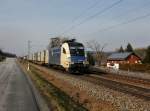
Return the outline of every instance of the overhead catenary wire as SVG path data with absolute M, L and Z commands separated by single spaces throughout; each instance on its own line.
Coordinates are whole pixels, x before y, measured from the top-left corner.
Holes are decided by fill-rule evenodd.
M 137 13 L 137 10 L 145 8 L 145 7 L 150 5 L 150 1 L 149 3 L 147 3 L 141 6 L 142 7 L 137 7 L 129 10 L 125 13 L 130 13 L 136 11 Z M 123 13 L 122 13 L 119 15 L 114 17 L 113 19 L 117 19 L 125 16 L 128 16 Z M 104 24 L 99 24 L 101 26 Z M 111 18 L 111 20 L 112 20 L 112 19 Z
M 98 32 L 104 32 L 108 30 L 110 30 L 114 28 L 119 27 L 121 25 L 123 25 L 128 24 L 134 22 L 134 19 L 136 23 L 137 20 L 144 19 L 143 16 L 138 16 L 138 17 L 125 21 L 121 23 L 115 24 L 116 25 L 109 26 L 105 28 L 103 28 L 95 32 L 89 33 L 85 35 L 91 35 Z M 128 10 L 128 13 L 135 11 L 139 10 L 137 9 L 142 9 L 144 7 L 145 9 L 145 6 L 149 6 L 150 4 L 150 2 L 145 4 L 141 7 L 137 7 L 130 10 Z M 119 17 L 123 17 L 121 16 L 125 14 L 122 13 L 121 14 L 115 17 L 115 19 L 118 19 Z M 150 14 L 146 14 L 146 17 L 150 16 L 148 15 Z M 102 25 L 101 23 L 100 25 Z M 131 21 L 132 21 L 133 22 L 131 22 Z
M 150 5 L 150 1 L 149 3 L 146 3 L 140 7 L 136 7 L 132 9 L 129 9 L 127 13 L 130 13 L 136 11 L 137 13 L 137 10 L 144 8 L 145 8 L 145 7 Z M 122 16 L 126 14 L 122 13 L 121 14 L 115 17 L 116 18 L 122 17 Z
M 72 24 L 73 23 L 75 22 L 83 16 L 90 10 L 94 8 L 96 7 L 94 6 L 96 6 L 102 1 L 100 0 L 96 0 L 98 1 L 94 2 L 94 4 L 93 4 L 86 9 L 76 17 L 72 20 Z
M 88 17 L 82 21 L 75 25 L 73 25 L 67 30 L 62 33 L 63 34 L 67 33 L 72 30 L 76 28 L 77 27 L 78 27 L 83 24 L 96 17 L 102 14 L 111 9 L 119 4 L 125 0 L 120 0 L 112 4 L 100 11 L 99 11 L 93 15 L 92 15 Z
M 105 32 L 105 31 L 113 29 L 123 25 L 129 24 L 135 22 L 139 20 L 144 19 L 150 16 L 150 13 L 147 13 L 147 14 L 140 16 L 137 17 L 129 20 L 125 21 L 124 22 L 113 25 L 106 28 L 101 29 L 98 31 L 96 32 Z
M 102 1 L 100 0 L 96 0 L 98 1 L 94 2 L 94 4 L 93 4 L 84 10 L 84 11 L 74 18 L 73 19 L 71 23 L 73 24 L 74 23 L 80 19 L 82 17 L 90 10 L 94 8 L 95 8 L 95 5 L 96 7 L 99 3 L 100 2 Z M 65 34 L 66 31 L 70 29 L 70 28 L 66 30 L 62 33 L 62 35 Z M 72 25 L 71 26 L 72 28 Z

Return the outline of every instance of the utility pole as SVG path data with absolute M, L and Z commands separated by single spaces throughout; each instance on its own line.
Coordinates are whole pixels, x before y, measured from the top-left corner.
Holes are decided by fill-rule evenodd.
M 30 66 L 29 62 L 30 56 L 31 45 L 31 41 L 29 39 L 28 44 L 28 66 L 27 70 L 29 71 L 30 70 Z

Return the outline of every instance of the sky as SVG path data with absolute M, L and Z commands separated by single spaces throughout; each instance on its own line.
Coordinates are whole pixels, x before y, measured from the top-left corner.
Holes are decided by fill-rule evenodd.
M 77 41 L 84 43 L 86 47 L 86 42 L 93 40 L 97 41 L 101 45 L 107 44 L 104 50 L 109 51 L 113 51 L 121 46 L 121 45 L 125 48 L 128 43 L 130 42 L 134 48 L 147 47 L 150 43 L 150 0 L 0 0 L 0 48 L 6 51 L 19 55 L 23 55 L 27 54 L 27 41 L 30 40 L 31 42 L 31 51 L 33 52 L 41 50 L 46 49 L 49 42 L 50 38 L 58 36 L 68 37 L 77 39 Z

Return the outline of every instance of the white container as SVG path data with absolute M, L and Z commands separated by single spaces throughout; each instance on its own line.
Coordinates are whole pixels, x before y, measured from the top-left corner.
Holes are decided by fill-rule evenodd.
M 38 54 L 38 58 L 37 58 L 39 63 L 40 61 L 41 63 L 41 52 L 38 52 L 37 56 Z
M 45 50 L 41 51 L 41 62 L 44 63 L 45 61 Z
M 49 64 L 49 50 L 45 50 L 45 64 Z

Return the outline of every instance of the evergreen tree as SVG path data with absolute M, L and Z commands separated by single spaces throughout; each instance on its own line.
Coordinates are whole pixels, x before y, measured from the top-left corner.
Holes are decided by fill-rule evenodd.
M 150 63 L 150 47 L 149 45 L 146 51 L 146 57 L 144 59 L 144 63 Z
M 118 52 L 123 53 L 124 51 L 123 47 L 121 46 L 119 50 L 118 51 Z
M 133 48 L 131 44 L 129 42 L 126 48 L 126 52 L 133 52 Z

